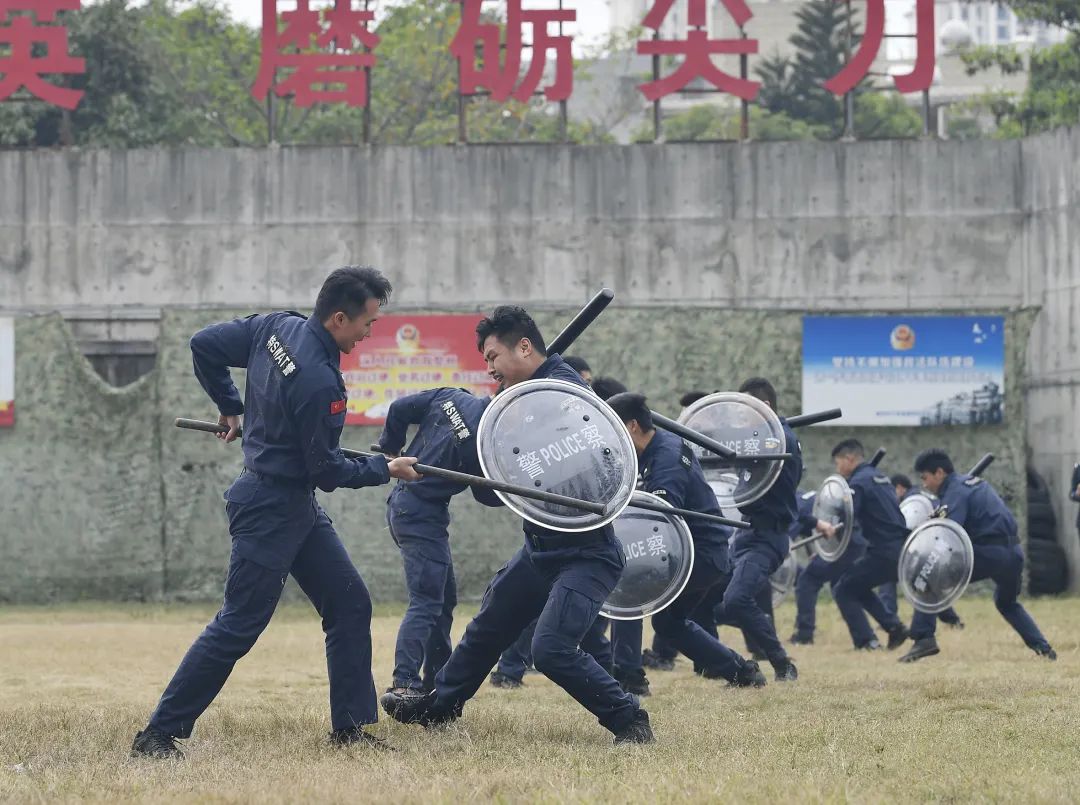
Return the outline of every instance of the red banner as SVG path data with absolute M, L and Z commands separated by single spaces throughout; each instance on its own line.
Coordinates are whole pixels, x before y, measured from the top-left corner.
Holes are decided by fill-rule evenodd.
M 383 425 L 388 407 L 394 399 L 427 389 L 448 386 L 465 388 L 475 393 L 486 395 L 494 393 L 496 386 L 488 374 L 486 364 L 476 347 L 475 327 L 482 316 L 474 315 L 393 315 L 380 318 L 374 326 L 372 335 L 356 347 L 351 354 L 341 356 L 341 368 L 348 394 L 346 425 Z

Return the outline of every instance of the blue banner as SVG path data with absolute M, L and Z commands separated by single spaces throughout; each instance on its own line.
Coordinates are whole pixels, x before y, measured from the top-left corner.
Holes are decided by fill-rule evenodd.
M 1004 416 L 1004 317 L 998 316 L 809 316 L 803 318 L 803 410 L 807 412 L 841 406 L 844 416 L 832 425 L 950 425 L 1000 424 Z

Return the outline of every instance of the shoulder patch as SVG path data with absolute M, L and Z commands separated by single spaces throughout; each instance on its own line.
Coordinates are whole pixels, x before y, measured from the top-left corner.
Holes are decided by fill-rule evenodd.
M 684 441 L 681 448 L 680 462 L 688 469 L 691 469 L 693 465 L 693 455 L 689 446 Z
M 342 413 L 347 410 L 347 398 L 339 400 L 330 403 L 330 414 L 334 415 Z
M 983 478 L 976 476 L 974 476 L 967 479 L 963 482 L 965 486 L 974 487 L 982 483 L 983 483 Z
M 468 438 L 472 435 L 463 418 L 452 400 L 447 400 L 442 403 L 440 407 L 447 419 L 453 433 L 456 439 L 461 442 Z
M 266 342 L 266 348 L 269 354 L 271 360 L 277 367 L 283 376 L 288 378 L 295 374 L 300 368 L 286 346 L 280 339 L 276 333 L 271 333 Z
M 891 485 L 891 480 L 885 476 L 878 475 L 873 478 L 874 483 L 882 485 Z

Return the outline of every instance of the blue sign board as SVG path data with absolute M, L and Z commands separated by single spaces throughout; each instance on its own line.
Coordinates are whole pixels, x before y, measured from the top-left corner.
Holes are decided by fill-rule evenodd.
M 809 412 L 836 407 L 843 408 L 844 416 L 832 425 L 970 425 L 1002 423 L 1004 415 L 1004 318 L 1000 316 L 907 316 L 809 316 L 803 318 L 803 410 Z

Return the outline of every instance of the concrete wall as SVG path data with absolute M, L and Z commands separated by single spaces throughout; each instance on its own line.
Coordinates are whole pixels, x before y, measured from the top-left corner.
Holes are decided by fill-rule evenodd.
M 868 443 L 890 448 L 889 468 L 907 468 L 917 447 L 941 443 L 963 463 L 992 448 L 1002 457 L 991 478 L 1009 492 L 1020 493 L 1025 434 L 1036 466 L 1051 480 L 1071 555 L 1077 553 L 1065 491 L 1073 451 L 1080 452 L 1077 406 L 1080 260 L 1076 246 L 1080 132 L 1074 129 L 1019 142 L 927 142 L 720 144 L 580 148 L 521 146 L 415 149 L 270 149 L 254 151 L 0 152 L 0 314 L 60 309 L 70 319 L 98 317 L 124 338 L 145 339 L 163 307 L 157 370 L 134 387 L 118 391 L 98 382 L 57 319 L 26 319 L 19 324 L 19 427 L 0 436 L 0 596 L 23 599 L 91 595 L 216 597 L 227 546 L 219 494 L 239 465 L 227 448 L 169 428 L 173 415 L 211 414 L 190 374 L 186 336 L 227 311 L 190 310 L 227 304 L 237 310 L 308 306 L 327 269 L 349 261 L 378 264 L 395 280 L 395 306 L 416 310 L 473 310 L 511 299 L 539 309 L 550 333 L 601 284 L 615 288 L 620 311 L 608 313 L 577 348 L 602 369 L 652 393 L 659 406 L 673 412 L 678 390 L 729 386 L 752 372 L 775 376 L 788 410 L 799 408 L 799 315 L 805 311 L 1009 311 L 1008 423 L 1003 429 L 855 430 Z M 379 524 L 382 490 L 330 496 L 326 503 L 378 596 L 397 596 L 399 565 Z M 456 538 L 473 559 L 463 565 L 466 592 L 472 595 L 518 540 L 512 518 L 494 530 L 460 505 Z M 806 436 L 810 479 L 826 470 L 827 448 L 841 431 L 823 428 Z M 365 445 L 370 434 L 350 431 L 348 443 Z

